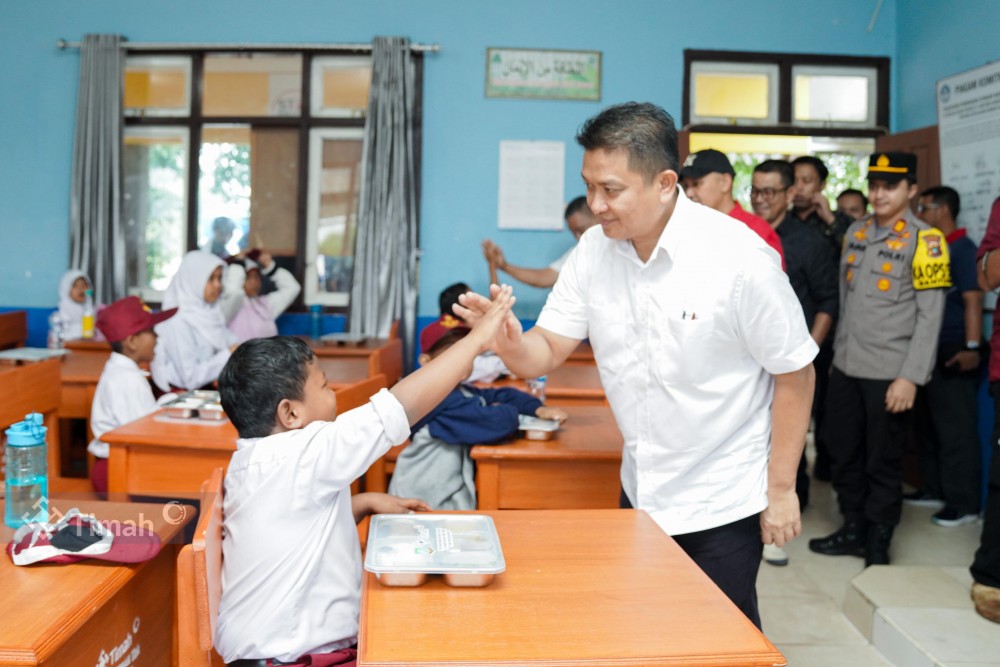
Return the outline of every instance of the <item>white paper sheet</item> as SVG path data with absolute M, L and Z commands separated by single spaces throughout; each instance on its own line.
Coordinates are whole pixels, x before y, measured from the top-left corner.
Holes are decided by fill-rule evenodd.
M 553 141 L 514 141 L 506 140 L 500 142 L 498 225 L 503 229 L 561 230 L 563 226 L 563 209 L 565 146 L 563 142 Z

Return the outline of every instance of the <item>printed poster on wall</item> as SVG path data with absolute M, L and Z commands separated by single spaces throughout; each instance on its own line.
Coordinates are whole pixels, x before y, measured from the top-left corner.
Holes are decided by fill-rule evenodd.
M 506 140 L 500 142 L 499 160 L 498 223 L 499 229 L 561 230 L 563 225 L 563 207 L 565 151 L 565 143 L 558 141 L 518 141 Z
M 980 67 L 945 78 L 937 82 L 937 101 L 942 183 L 957 190 L 961 198 L 960 224 L 966 228 L 970 237 L 979 244 L 984 234 L 991 204 L 1000 194 L 1000 60 Z
M 529 98 L 599 101 L 601 94 L 601 51 L 536 50 L 526 49 L 488 48 L 487 52 L 486 75 L 486 97 Z

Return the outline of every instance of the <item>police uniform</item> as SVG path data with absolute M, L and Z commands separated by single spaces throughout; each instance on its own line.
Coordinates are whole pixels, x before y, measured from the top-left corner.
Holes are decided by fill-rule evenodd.
M 833 482 L 846 526 L 831 536 L 810 541 L 811 550 L 832 555 L 868 555 L 864 547 L 872 542 L 872 528 L 881 527 L 885 553 L 901 512 L 901 457 L 910 412 L 891 414 L 884 408 L 887 389 L 896 378 L 903 378 L 919 386 L 928 382 L 934 365 L 946 294 L 950 279 L 947 243 L 942 233 L 919 220 L 907 209 L 902 217 L 887 226 L 879 226 L 874 216 L 854 223 L 847 229 L 839 269 L 840 293 L 840 316 L 835 338 L 833 366 L 827 397 L 825 428 L 831 462 Z M 891 170 L 885 180 L 896 182 L 915 171 L 915 156 L 891 153 L 872 156 L 869 179 L 879 179 L 880 167 Z M 850 528 L 852 535 L 841 534 Z

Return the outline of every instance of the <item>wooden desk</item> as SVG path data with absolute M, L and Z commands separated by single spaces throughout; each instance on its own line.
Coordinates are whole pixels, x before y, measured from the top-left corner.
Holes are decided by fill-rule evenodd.
M 102 440 L 110 445 L 109 462 L 109 492 L 168 497 L 197 498 L 202 483 L 216 467 L 226 468 L 236 447 L 237 432 L 228 420 L 221 424 L 179 420 L 163 421 L 162 413 L 155 413 L 102 435 Z
M 368 339 L 361 343 L 353 344 L 347 343 L 341 344 L 303 337 L 299 337 L 305 341 L 317 356 L 322 357 L 360 357 L 366 359 L 383 348 L 389 343 L 389 339 L 374 338 Z
M 126 525 L 152 526 L 164 545 L 157 557 L 144 563 L 121 565 L 95 559 L 68 565 L 41 564 L 17 567 L 4 555 L 0 560 L 0 619 L 0 666 L 87 667 L 121 664 L 127 655 L 139 656 L 131 664 L 146 667 L 169 667 L 173 664 L 175 627 L 174 610 L 176 545 L 169 544 L 195 512 L 188 507 L 184 519 L 176 506 L 165 518 L 162 504 L 111 503 L 89 500 L 60 501 L 56 497 L 52 505 L 63 511 L 75 506 L 102 519 L 117 520 Z M 7 544 L 13 536 L 14 530 L 0 524 L 0 540 Z M 112 655 L 118 647 L 125 647 L 117 661 L 100 662 L 102 653 Z
M 318 356 L 317 361 L 326 373 L 329 385 L 335 389 L 339 389 L 366 379 L 369 375 L 369 363 L 367 357 L 342 357 Z
M 77 339 L 64 341 L 64 348 L 75 351 L 103 352 L 109 355 L 112 350 L 110 344 L 106 340 L 88 339 Z
M 476 483 L 479 509 L 562 509 L 615 508 L 619 506 L 620 480 L 623 440 L 609 407 L 564 406 L 569 417 L 553 440 L 542 441 L 519 439 L 507 445 L 480 445 L 472 448 L 471 455 L 477 466 Z
M 577 405 L 596 406 L 608 404 L 596 365 L 584 363 L 563 364 L 549 373 L 546 382 L 546 404 L 561 407 Z M 485 386 L 497 387 L 508 386 L 527 391 L 526 380 L 505 378 Z
M 565 362 L 580 363 L 594 363 L 595 361 L 592 347 L 588 341 L 583 341 L 578 346 L 567 358 Z
M 111 353 L 109 348 L 103 350 L 97 349 L 76 349 L 71 351 L 62 358 L 61 371 L 62 403 L 59 417 L 85 419 L 89 422 L 93 400 L 97 385 L 104 367 Z
M 60 383 L 61 362 L 59 357 L 42 361 L 15 365 L 0 364 L 0 429 L 5 429 L 12 424 L 23 420 L 26 414 L 33 412 L 41 413 L 46 427 L 47 460 L 50 488 L 53 492 L 90 490 L 90 481 L 61 477 L 60 433 L 58 419 L 61 404 Z
M 716 665 L 761 666 L 786 665 L 785 659 L 645 512 L 631 510 L 586 510 L 578 511 L 488 511 L 495 521 L 506 562 L 506 572 L 497 576 L 489 587 L 477 589 L 452 588 L 435 579 L 418 588 L 383 588 L 369 572 L 364 574 L 359 628 L 359 666 L 422 665 L 487 665 L 560 667 L 610 665 Z

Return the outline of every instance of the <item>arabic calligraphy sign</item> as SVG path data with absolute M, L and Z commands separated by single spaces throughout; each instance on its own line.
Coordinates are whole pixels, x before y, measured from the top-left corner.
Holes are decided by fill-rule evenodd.
M 601 51 L 534 50 L 520 49 L 488 48 L 487 56 L 486 97 L 562 99 L 593 101 L 600 101 L 600 79 Z

